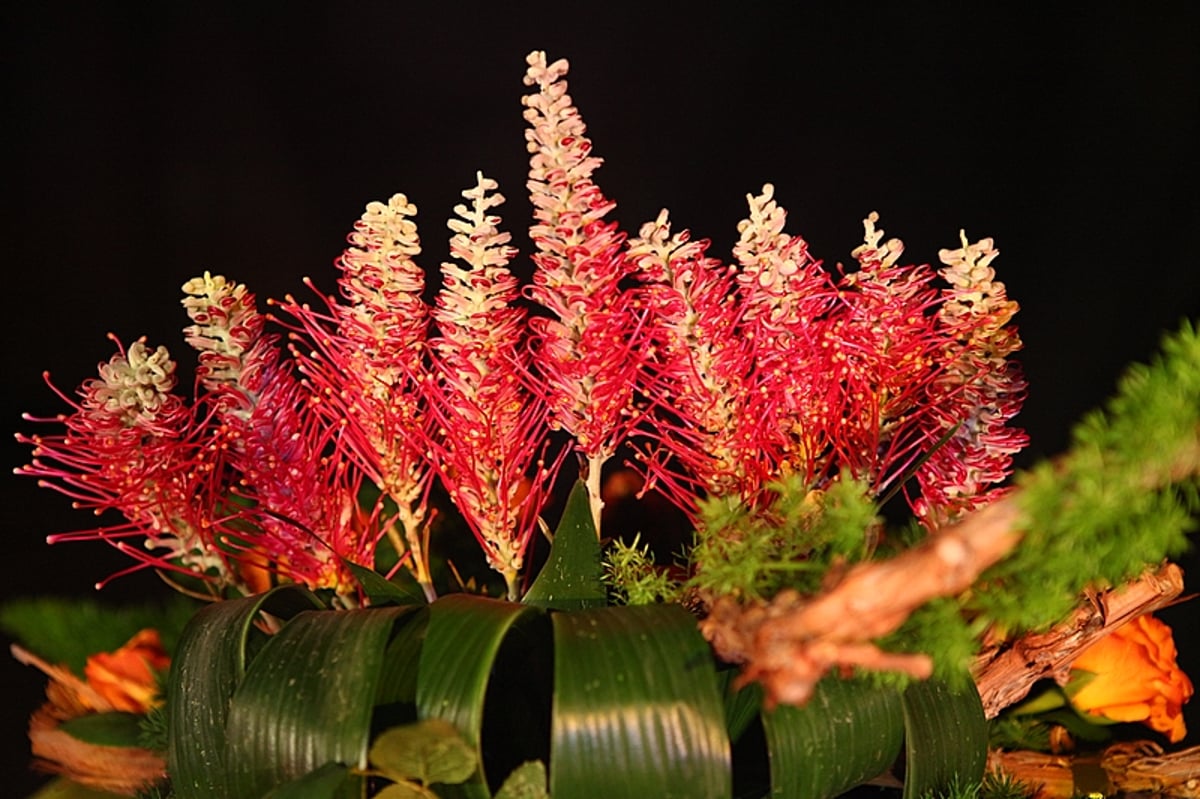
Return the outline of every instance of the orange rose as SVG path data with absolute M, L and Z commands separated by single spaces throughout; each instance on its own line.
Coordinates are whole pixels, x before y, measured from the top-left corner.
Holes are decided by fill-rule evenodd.
M 1081 653 L 1071 665 L 1071 669 L 1093 675 L 1077 689 L 1068 689 L 1072 705 L 1082 713 L 1097 715 L 1118 722 L 1143 722 L 1177 742 L 1187 734 L 1181 707 L 1192 697 L 1193 684 L 1177 663 L 1177 653 L 1170 627 L 1152 616 L 1143 615 L 1114 630 Z
M 88 685 L 107 700 L 117 710 L 143 714 L 159 703 L 155 672 L 167 669 L 170 661 L 161 643 L 158 631 L 144 628 L 119 649 L 111 653 L 100 653 L 88 657 L 84 670 Z

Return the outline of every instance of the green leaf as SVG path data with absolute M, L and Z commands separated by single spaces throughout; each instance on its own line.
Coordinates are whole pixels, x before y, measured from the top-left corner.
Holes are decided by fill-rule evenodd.
M 123 712 L 108 712 L 80 716 L 63 722 L 58 729 L 85 743 L 103 746 L 140 748 L 141 715 Z
M 353 799 L 363 794 L 364 780 L 345 766 L 337 763 L 329 763 L 303 776 L 281 785 L 264 795 L 263 799 Z
M 1083 713 L 1070 708 L 1063 708 L 1057 711 L 1049 712 L 1038 718 L 1048 723 L 1060 725 L 1068 731 L 1075 740 L 1091 743 L 1098 743 L 1106 741 L 1113 737 L 1112 727 L 1120 722 L 1101 716 Z
M 828 678 L 818 684 L 812 698 L 803 707 L 781 706 L 761 714 L 767 743 L 773 796 L 819 799 L 836 796 L 886 771 L 900 754 L 904 729 L 900 698 L 896 691 L 857 681 Z
M 395 632 L 384 653 L 384 659 L 377 690 L 375 715 L 373 721 L 375 730 L 417 721 L 416 698 L 421 652 L 429 618 L 429 606 L 420 606 L 406 616 Z
M 902 695 L 905 730 L 906 763 L 903 799 L 919 799 L 928 795 L 945 796 L 955 782 L 960 785 L 978 785 L 983 778 L 987 757 L 988 727 L 981 701 L 973 682 L 967 679 L 955 687 L 936 678 L 912 683 Z
M 423 592 L 407 570 L 401 569 L 393 580 L 388 579 L 374 570 L 343 558 L 342 563 L 350 571 L 368 599 L 371 606 L 380 606 L 390 604 L 424 604 L 426 600 Z M 405 575 L 408 579 L 404 580 Z
M 596 796 L 700 799 L 732 795 L 731 757 L 723 706 L 710 649 L 697 630 L 695 619 L 679 605 L 646 605 L 552 614 L 555 641 L 554 662 L 554 707 L 551 744 L 550 792 L 555 799 L 589 799 Z
M 546 787 L 547 779 L 545 765 L 539 760 L 525 762 L 512 772 L 495 795 L 495 799 L 551 799 Z
M 369 757 L 371 765 L 389 779 L 397 782 L 414 780 L 426 785 L 436 783 L 457 784 L 465 781 L 477 770 L 478 754 L 462 737 L 453 725 L 441 719 L 429 719 L 408 725 L 391 728 L 380 734 L 370 748 Z
M 200 609 L 182 631 L 170 673 L 167 704 L 170 709 L 170 745 L 168 749 L 168 766 L 176 796 L 180 799 L 224 799 L 232 795 L 227 782 L 226 761 L 226 725 L 230 700 L 244 673 L 247 650 L 252 638 L 262 634 L 251 627 L 262 610 L 278 618 L 286 618 L 303 609 L 321 606 L 320 601 L 310 592 L 295 586 L 282 586 L 260 595 L 210 604 Z
M 731 686 L 739 671 L 734 668 L 725 668 L 717 673 L 723 690 L 727 732 L 732 743 L 736 743 L 758 717 L 761 709 L 763 690 L 760 683 L 753 682 L 735 691 Z
M 605 606 L 608 599 L 603 581 L 603 570 L 600 545 L 591 512 L 585 483 L 581 480 L 576 482 L 569 496 L 546 562 L 522 601 L 527 604 L 562 610 L 575 610 Z
M 483 760 L 482 739 L 485 699 L 505 638 L 519 624 L 539 618 L 543 615 L 536 609 L 524 605 L 465 594 L 453 594 L 441 598 L 429 606 L 430 617 L 420 657 L 420 674 L 417 689 L 417 710 L 421 719 L 441 719 L 451 723 L 477 754 L 480 766 L 473 777 L 461 785 L 448 786 L 438 792 L 446 796 L 490 797 L 486 779 L 486 764 Z M 513 685 L 502 682 L 497 689 L 504 693 L 516 693 Z M 521 696 L 521 702 L 527 704 L 537 702 L 532 696 Z M 537 745 L 532 741 L 518 742 L 522 745 Z M 521 675 L 513 674 L 512 680 L 521 680 Z
M 234 796 L 255 799 L 278 784 L 298 778 L 331 761 L 365 768 L 372 716 L 385 650 L 396 622 L 416 609 L 409 606 L 336 611 L 308 611 L 298 614 L 266 642 L 249 667 L 230 704 L 227 726 L 226 767 Z

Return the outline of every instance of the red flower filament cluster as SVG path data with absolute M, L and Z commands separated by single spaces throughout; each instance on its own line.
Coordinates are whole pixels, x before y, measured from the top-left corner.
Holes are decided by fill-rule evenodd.
M 118 510 L 124 523 L 63 538 L 101 538 L 137 556 L 140 564 L 200 576 L 211 586 L 250 593 L 278 580 L 331 589 L 349 603 L 361 598 L 347 563 L 376 566 L 376 546 L 386 537 L 431 599 L 434 595 L 429 553 L 431 481 L 437 476 L 512 598 L 517 598 L 531 539 L 565 452 L 577 452 L 599 533 L 601 469 L 624 447 L 630 447 L 647 483 L 692 515 L 704 495 L 755 506 L 788 474 L 818 490 L 845 473 L 865 482 L 877 496 L 903 487 L 914 510 L 930 528 L 949 522 L 992 498 L 1026 436 L 1008 425 L 1023 400 L 1024 382 L 1009 357 L 1021 344 L 1009 321 L 1017 309 L 995 277 L 990 239 L 942 253 L 943 270 L 899 264 L 904 245 L 884 238 L 871 213 L 853 270 L 824 268 L 801 237 L 785 233 L 786 215 L 769 184 L 750 196 L 731 264 L 708 255 L 709 242 L 673 229 L 666 210 L 631 237 L 606 218 L 615 205 L 592 180 L 600 164 L 564 80 L 569 65 L 529 55 L 525 96 L 534 272 L 524 290 L 508 266 L 517 253 L 493 210 L 503 202 L 496 183 L 479 173 L 450 222 L 450 252 L 434 307 L 427 306 L 414 207 L 403 194 L 367 206 L 339 260 L 338 297 L 322 294 L 316 307 L 287 298 L 279 305 L 291 344 L 284 348 L 244 286 L 207 274 L 184 285 L 188 343 L 199 351 L 197 395 L 191 405 L 175 394 L 175 367 L 165 351 L 137 342 L 101 368 L 59 422 L 66 434 L 21 438 L 34 447 L 34 462 L 23 469 L 98 512 Z M 559 452 L 548 449 L 553 430 L 572 438 Z

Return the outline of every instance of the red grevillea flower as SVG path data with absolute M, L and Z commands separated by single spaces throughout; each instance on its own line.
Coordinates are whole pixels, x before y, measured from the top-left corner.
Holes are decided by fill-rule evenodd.
M 552 472 L 541 460 L 546 434 L 546 407 L 529 389 L 530 377 L 521 357 L 529 351 L 522 345 L 526 313 L 513 305 L 519 297 L 517 281 L 506 266 L 517 250 L 509 245 L 510 234 L 498 231 L 499 217 L 488 212 L 505 201 L 495 190 L 497 184 L 479 173 L 476 186 L 462 193 L 471 205 L 459 204 L 454 211 L 460 218 L 450 220 L 450 254 L 465 264 L 442 263 L 443 284 L 434 313 L 440 336 L 431 340 L 434 374 L 429 383 L 430 410 L 440 428 L 429 442 L 440 478 L 485 552 L 489 565 L 505 577 L 510 599 L 517 599 L 517 579 Z
M 747 413 L 753 376 L 753 343 L 739 333 L 742 310 L 737 301 L 734 270 L 707 255 L 708 240 L 692 240 L 687 230 L 672 235 L 666 209 L 654 221 L 643 225 L 637 237 L 629 241 L 628 256 L 643 283 L 644 304 L 654 312 L 650 329 L 655 352 L 643 391 L 655 405 L 644 431 L 653 449 L 642 453 L 651 486 L 660 486 L 666 496 L 694 516 L 696 499 L 704 494 L 750 497 L 762 487 L 771 470 L 763 456 L 763 436 L 756 418 Z
M 341 428 L 339 444 L 366 476 L 396 504 L 396 517 L 383 525 L 397 552 L 411 552 L 410 566 L 430 601 L 434 596 L 425 543 L 430 473 L 425 444 L 429 420 L 421 400 L 422 355 L 428 323 L 428 309 L 422 298 L 425 282 L 423 270 L 412 260 L 421 250 L 413 217 L 418 209 L 402 194 L 395 194 L 387 203 L 371 202 L 349 236 L 350 245 L 336 261 L 343 304 L 321 294 L 326 312 L 298 304 L 290 296 L 281 307 L 299 322 L 299 329 L 314 346 L 307 352 L 296 351 L 299 367 L 312 386 L 316 411 Z
M 1010 307 L 989 281 L 985 294 L 992 299 L 968 305 L 975 285 L 966 283 L 966 267 L 943 272 L 954 288 L 940 294 L 932 285 L 936 275 L 928 266 L 899 266 L 904 244 L 895 239 L 884 242 L 874 213 L 864 220 L 866 242 L 852 252 L 860 267 L 834 283 L 808 253 L 804 241 L 783 232 L 785 217 L 768 184 L 759 196 L 749 196 L 750 216 L 739 225 L 741 237 L 735 248 L 740 272 L 705 256 L 707 242 L 691 242 L 686 233 L 671 236 L 665 212 L 629 243 L 629 257 L 644 284 L 642 300 L 652 313 L 649 328 L 654 347 L 643 389 L 654 410 L 645 429 L 652 448 L 642 454 L 650 480 L 682 508 L 692 512 L 697 494 L 732 496 L 750 505 L 781 475 L 800 474 L 815 488 L 844 471 L 867 482 L 878 495 L 933 451 L 922 472 L 933 492 L 957 491 L 982 474 L 993 482 L 1007 475 L 1011 453 L 1023 443 L 1023 435 L 994 431 L 973 450 L 962 435 L 946 444 L 946 433 L 963 419 L 976 419 L 962 427 L 978 430 L 977 408 L 989 419 L 998 418 L 979 392 L 1010 392 L 1013 375 L 1002 356 L 1011 352 L 1013 341 L 1003 327 Z M 1002 355 L 985 365 L 978 352 Z M 1002 418 L 1008 419 L 1019 405 L 1009 402 Z M 976 272 L 973 279 L 990 281 L 991 274 Z M 929 502 L 916 499 L 914 507 L 926 510 Z
M 229 469 L 236 473 L 238 494 L 251 502 L 251 508 L 236 514 L 222 526 L 229 546 L 253 563 L 265 556 L 270 569 L 311 588 L 333 588 L 345 596 L 355 588 L 339 557 L 372 567 L 377 534 L 366 528 L 356 503 L 357 487 L 345 461 L 325 455 L 335 431 L 313 413 L 306 393 L 281 356 L 276 337 L 264 332 L 264 318 L 257 310 L 254 296 L 244 286 L 207 273 L 184 284 L 184 305 L 194 324 L 185 330 L 188 342 L 199 351 L 198 377 L 215 405 L 219 429 L 219 448 Z M 251 521 L 257 530 L 246 532 L 245 523 Z
M 234 580 L 211 540 L 209 527 L 216 500 L 208 487 L 212 465 L 195 439 L 191 412 L 174 392 L 176 365 L 163 346 L 152 350 L 139 338 L 127 350 L 118 344 L 118 353 L 99 367 L 99 377 L 83 382 L 77 403 L 49 384 L 72 408 L 72 412 L 50 419 L 25 418 L 31 421 L 63 424 L 66 434 L 17 436 L 19 441 L 34 446 L 32 463 L 15 471 L 40 478 L 40 484 L 55 489 L 74 500 L 76 507 L 90 508 L 98 515 L 113 509 L 126 517 L 123 524 L 50 537 L 50 541 L 102 539 L 141 562 L 136 568 L 151 567 L 203 575 L 221 584 Z
M 833 303 L 834 293 L 828 274 L 809 254 L 805 240 L 783 232 L 787 212 L 774 201 L 774 187 L 767 183 L 759 196 L 747 195 L 750 215 L 738 224 L 740 238 L 733 251 L 741 269 L 737 276 L 743 310 L 740 334 L 750 341 L 755 368 L 748 412 L 761 421 L 763 437 L 777 472 L 802 474 L 813 478 L 829 432 L 833 408 L 828 404 L 826 358 L 821 349 L 823 322 Z
M 944 351 L 945 337 L 933 315 L 940 298 L 932 283 L 936 274 L 926 265 L 897 265 L 904 246 L 898 238 L 881 243 L 884 231 L 875 227 L 879 215 L 873 212 L 864 220 L 865 242 L 852 252 L 860 268 L 844 275 L 838 286 L 837 302 L 822 335 L 821 348 L 831 389 L 825 396 L 836 415 L 824 421 L 824 429 L 830 432 L 830 463 L 868 481 L 877 494 L 902 474 L 930 446 L 926 430 L 919 424 L 928 412 L 928 392 L 940 366 L 936 359 Z
M 924 421 L 934 441 L 950 434 L 948 441 L 934 452 L 916 473 L 922 496 L 914 508 L 929 526 L 941 525 L 989 502 L 1001 489 L 991 488 L 1011 473 L 1012 457 L 1029 442 L 1026 432 L 1008 425 L 1024 401 L 1026 384 L 1018 363 L 1007 359 L 1022 346 L 1019 334 L 1008 324 L 1020 306 L 1007 298 L 1004 283 L 997 281 L 991 263 L 998 253 L 989 237 L 971 245 L 963 233 L 961 249 L 939 251 L 939 258 L 946 266 L 939 272 L 951 286 L 943 292 L 945 298 L 938 312 L 938 320 L 948 333 L 948 342 L 940 356 L 946 367 L 931 389 L 930 412 Z
M 552 424 L 574 435 L 579 452 L 586 458 L 587 479 L 597 524 L 599 520 L 600 469 L 632 426 L 631 413 L 632 391 L 640 366 L 636 304 L 619 283 L 632 269 L 622 252 L 623 235 L 614 223 L 603 220 L 614 205 L 591 179 L 602 160 L 592 155 L 584 124 L 567 91 L 568 62 L 562 59 L 548 65 L 543 51 L 529 54 L 525 84 L 538 90 L 524 98 L 527 146 L 531 154 L 529 186 L 536 221 L 529 232 L 538 252 L 533 255 L 536 267 L 528 295 L 551 312 L 551 317 L 530 319 L 537 366 L 545 383 Z

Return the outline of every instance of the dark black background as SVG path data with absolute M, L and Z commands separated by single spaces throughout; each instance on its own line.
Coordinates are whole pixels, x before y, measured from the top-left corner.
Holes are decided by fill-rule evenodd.
M 1197 253 L 1200 120 L 1200 6 L 1191 3 L 1045 4 L 1040 14 L 951 3 L 876 9 L 851 2 L 782 12 L 766 3 L 690 4 L 532 3 L 317 3 L 247 2 L 241 5 L 164 3 L 131 12 L 132 4 L 11 4 L 4 14 L 5 147 L 3 417 L 15 431 L 21 411 L 51 415 L 61 407 L 40 381 L 43 368 L 70 390 L 112 354 L 105 332 L 167 345 L 185 361 L 178 287 L 205 269 L 246 282 L 263 298 L 304 292 L 301 275 L 333 288 L 333 259 L 365 202 L 405 191 L 418 206 L 429 267 L 445 258 L 445 217 L 478 168 L 499 181 L 510 202 L 500 210 L 516 232 L 528 224 L 521 97 L 525 53 L 536 48 L 572 60 L 571 90 L 606 166 L 596 176 L 631 231 L 663 207 L 727 257 L 748 194 L 771 180 L 796 232 L 832 265 L 860 242 L 862 216 L 877 209 L 888 234 L 904 238 L 911 261 L 935 262 L 938 248 L 957 246 L 959 228 L 998 240 L 1000 276 L 1024 308 L 1019 316 L 1031 393 L 1021 420 L 1033 437 L 1022 464 L 1062 450 L 1070 424 L 1109 393 L 1123 364 L 1151 356 L 1162 331 L 1200 313 Z M 3 594 L 81 594 L 124 562 L 100 545 L 43 546 L 45 533 L 83 527 L 89 520 L 28 479 L 8 477 L 3 500 Z M 40 699 L 40 677 L 2 659 L 4 790 L 25 791 L 23 721 Z M 1174 609 L 1186 661 L 1200 677 L 1193 604 Z M 114 601 L 159 594 L 153 578 L 133 576 L 105 590 Z M 28 454 L 9 443 L 4 464 L 17 466 Z

